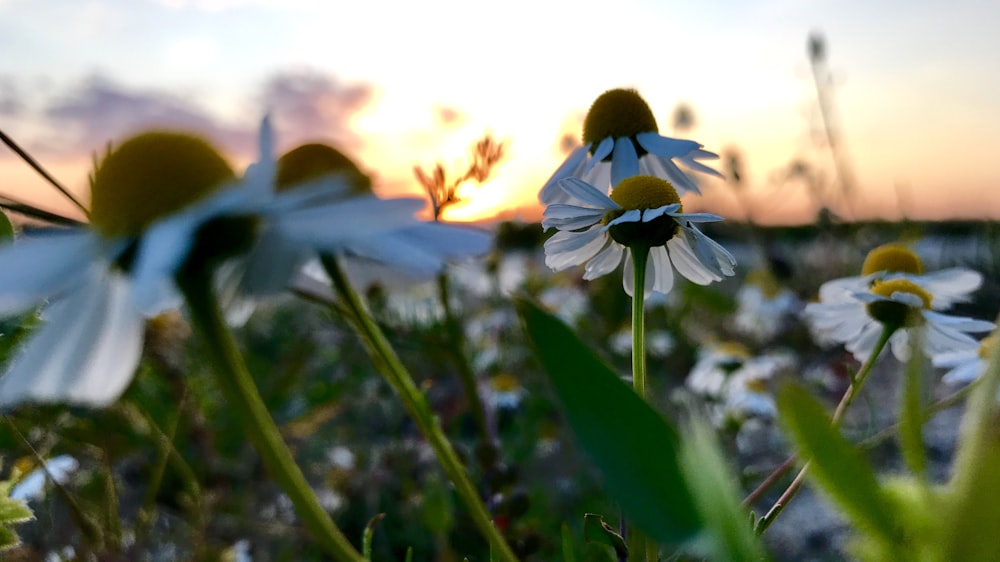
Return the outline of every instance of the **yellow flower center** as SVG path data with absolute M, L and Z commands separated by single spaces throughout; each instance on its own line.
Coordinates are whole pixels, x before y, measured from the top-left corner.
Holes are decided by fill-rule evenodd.
M 583 142 L 595 147 L 605 138 L 633 137 L 640 133 L 658 131 L 656 121 L 649 107 L 634 89 L 614 89 L 605 92 L 594 101 L 585 118 L 583 132 Z
M 518 391 L 521 387 L 519 380 L 514 375 L 507 373 L 502 373 L 495 376 L 490 379 L 490 385 L 495 392 L 502 393 L 510 393 Z
M 862 275 L 866 276 L 877 272 L 894 272 L 914 274 L 923 274 L 922 260 L 913 252 L 901 244 L 886 244 L 873 249 L 868 253 L 862 267 Z
M 198 137 L 181 133 L 156 131 L 141 134 L 128 140 L 109 153 L 98 165 L 91 179 L 91 223 L 98 232 L 109 237 L 136 236 L 155 220 L 178 211 L 219 188 L 235 177 L 230 166 L 210 144 Z
M 680 204 L 680 198 L 674 187 L 668 181 L 652 176 L 632 176 L 621 181 L 609 197 L 625 210 L 637 210 L 653 209 L 672 204 Z M 683 209 L 679 208 L 678 213 Z
M 894 301 L 877 301 L 868 304 L 867 309 L 872 318 L 884 324 L 899 327 L 906 327 L 918 325 L 922 320 L 922 315 L 916 314 L 917 310 L 903 303 Z M 932 301 L 932 295 L 916 284 L 906 279 L 893 279 L 888 281 L 878 282 L 871 288 L 871 293 L 887 298 L 891 298 L 892 294 L 899 292 L 906 293 L 918 296 L 922 302 L 921 309 L 929 309 Z
M 621 181 L 609 197 L 624 209 L 609 211 L 601 221 L 606 224 L 619 217 L 627 211 L 654 209 L 675 203 L 680 205 L 680 199 L 674 187 L 668 182 L 662 179 L 650 176 L 632 176 Z M 662 246 L 677 233 L 678 224 L 674 218 L 666 214 L 648 222 L 627 222 L 614 225 L 607 231 L 614 240 L 627 247 L 641 245 L 649 247 Z M 681 212 L 683 207 L 679 207 L 676 212 Z
M 371 194 L 371 180 L 347 157 L 337 150 L 327 145 L 316 143 L 302 145 L 288 152 L 279 158 L 277 165 L 276 187 L 279 191 L 328 176 L 341 174 L 350 188 L 352 195 Z

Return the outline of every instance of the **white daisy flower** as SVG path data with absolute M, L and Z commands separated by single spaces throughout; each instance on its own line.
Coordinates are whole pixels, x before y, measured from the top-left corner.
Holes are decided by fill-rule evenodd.
M 935 310 L 944 310 L 957 303 L 969 301 L 972 293 L 980 288 L 983 279 L 981 273 L 965 268 L 952 268 L 928 273 L 924 272 L 922 261 L 913 251 L 901 244 L 889 243 L 872 249 L 867 255 L 862 267 L 862 275 L 838 279 L 825 283 L 820 289 L 820 302 L 833 302 L 839 300 L 851 301 L 854 293 L 867 291 L 875 282 L 894 279 L 907 279 L 935 296 L 930 306 Z
M 495 409 L 516 409 L 520 404 L 526 392 L 517 377 L 509 373 L 504 372 L 493 376 L 489 380 L 485 398 L 489 405 Z
M 784 329 L 790 316 L 800 308 L 799 300 L 793 292 L 780 286 L 769 271 L 759 269 L 750 272 L 736 294 L 737 310 L 734 319 L 734 324 L 737 330 L 754 338 L 758 341 L 765 341 L 771 339 Z
M 258 163 L 260 180 L 275 190 L 271 195 L 282 219 L 267 223 L 242 267 L 240 290 L 249 295 L 262 296 L 284 291 L 293 275 L 300 273 L 327 282 L 325 274 L 315 261 L 316 252 L 332 253 L 344 259 L 347 273 L 364 274 L 366 281 L 399 279 L 400 274 L 410 280 L 424 280 L 441 271 L 448 262 L 486 253 L 492 245 L 492 237 L 484 231 L 451 224 L 421 221 L 415 215 L 426 206 L 425 200 L 414 198 L 380 199 L 371 193 L 370 181 L 349 158 L 330 146 L 316 143 L 301 145 L 274 161 L 272 133 L 269 122 L 264 120 L 261 135 L 261 159 Z M 308 235 L 300 237 L 295 234 L 303 230 L 299 222 L 303 214 L 323 222 L 343 222 L 335 243 Z M 286 198 L 296 201 L 304 200 L 310 205 L 291 215 L 280 201 Z M 384 223 L 382 227 L 353 229 L 358 221 Z M 318 186 L 325 186 L 319 199 L 311 196 Z M 287 267 L 275 267 L 275 260 L 286 263 Z M 331 211 L 353 208 L 347 214 Z
M 945 353 L 933 358 L 933 366 L 950 369 L 941 377 L 944 383 L 952 385 L 964 385 L 972 382 L 985 372 L 989 360 L 989 356 L 997 341 L 997 335 L 990 335 L 983 339 L 977 348 Z
M 644 293 L 655 291 L 666 295 L 674 283 L 673 268 L 689 280 L 700 285 L 709 284 L 734 274 L 735 260 L 731 254 L 696 228 L 696 223 L 714 222 L 722 220 L 719 216 L 706 213 L 684 214 L 677 191 L 667 181 L 650 176 L 633 176 L 622 181 L 610 197 L 594 186 L 576 178 L 563 179 L 558 185 L 568 196 L 568 203 L 554 203 L 547 206 L 544 212 L 543 228 L 558 228 L 557 233 L 545 242 L 546 265 L 557 271 L 586 263 L 583 279 L 590 280 L 612 272 L 625 259 L 624 288 L 629 295 L 633 295 L 633 248 L 649 249 Z
M 699 357 L 685 381 L 685 386 L 694 393 L 707 398 L 718 399 L 722 397 L 727 380 L 732 373 L 742 368 L 750 358 L 750 354 L 746 347 L 736 342 L 721 342 L 703 347 L 699 353 Z
M 820 302 L 807 304 L 804 313 L 818 341 L 842 343 L 860 361 L 868 360 L 885 326 L 895 330 L 889 341 L 890 348 L 897 359 L 904 361 L 909 358 L 911 330 L 922 327 L 924 333 L 921 339 L 923 352 L 932 359 L 941 354 L 978 348 L 979 343 L 970 333 L 990 331 L 996 326 L 990 322 L 943 314 L 934 310 L 934 303 L 938 296 L 931 288 L 938 288 L 946 303 L 967 296 L 968 281 L 972 276 L 958 274 L 955 286 L 942 282 L 943 276 L 923 276 L 920 258 L 902 246 L 895 245 L 887 250 L 884 246 L 872 251 L 866 260 L 862 277 L 834 280 L 820 288 Z
M 701 194 L 697 184 L 677 166 L 678 162 L 693 170 L 721 177 L 720 173 L 697 161 L 703 159 L 717 159 L 719 155 L 703 150 L 701 145 L 693 141 L 660 136 L 654 116 L 646 103 L 634 89 L 612 89 L 599 96 L 592 105 L 584 121 L 583 138 L 584 145 L 574 150 L 541 189 L 539 197 L 543 204 L 565 202 L 567 196 L 557 185 L 562 179 L 573 177 L 584 180 L 607 192 L 626 178 L 637 175 L 649 175 L 669 181 L 679 193 L 693 192 Z
M 20 348 L 0 380 L 0 407 L 9 407 L 24 402 L 68 402 L 99 407 L 116 399 L 129 383 L 140 358 L 143 341 L 144 319 L 177 305 L 180 299 L 172 288 L 172 275 L 136 277 L 135 266 L 145 233 L 158 217 L 180 212 L 233 179 L 233 172 L 216 150 L 197 137 L 177 133 L 153 132 L 134 137 L 114 149 L 100 162 L 91 179 L 91 225 L 19 240 L 0 251 L 0 316 L 18 315 L 51 300 L 40 316 L 45 321 Z

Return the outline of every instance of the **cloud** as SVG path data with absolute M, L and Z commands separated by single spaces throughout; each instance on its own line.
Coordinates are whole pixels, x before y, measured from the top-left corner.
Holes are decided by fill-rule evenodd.
M 49 103 L 43 113 L 57 133 L 44 138 L 39 149 L 68 154 L 92 151 L 104 146 L 108 141 L 119 140 L 138 131 L 153 128 L 183 129 L 201 133 L 228 150 L 249 154 L 256 145 L 255 125 L 249 122 L 245 128 L 234 128 L 220 123 L 209 114 L 179 95 L 155 90 L 142 91 L 128 89 L 103 76 L 95 75 L 84 80 L 80 86 Z
M 331 142 L 344 149 L 358 148 L 360 140 L 350 125 L 351 118 L 370 101 L 373 91 L 370 85 L 345 85 L 325 74 L 307 70 L 281 72 L 265 82 L 260 99 L 262 104 L 273 116 L 282 144 L 315 140 Z
M 0 116 L 11 117 L 19 115 L 27 108 L 20 91 L 11 76 L 0 76 Z

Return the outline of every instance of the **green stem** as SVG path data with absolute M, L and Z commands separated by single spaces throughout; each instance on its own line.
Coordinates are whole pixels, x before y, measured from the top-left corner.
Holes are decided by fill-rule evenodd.
M 839 426 L 845 412 L 860 392 L 877 359 L 886 346 L 890 338 L 900 326 L 885 325 L 869 357 L 855 376 L 842 397 L 831 419 L 831 425 L 835 428 Z M 808 470 L 809 463 L 807 461 L 794 479 L 771 508 L 758 522 L 756 530 L 758 535 L 763 534 L 778 516 L 787 504 L 793 499 L 800 489 Z
M 635 391 L 643 400 L 647 400 L 646 380 L 645 323 L 644 304 L 646 276 L 646 271 L 649 254 L 649 247 L 637 246 L 629 249 L 632 255 L 634 270 L 634 276 L 632 306 L 632 369 L 633 387 Z M 629 549 L 629 560 L 640 562 L 656 562 L 658 558 L 657 545 L 643 533 L 637 529 L 633 528 L 627 531 L 627 538 Z
M 344 562 L 363 562 L 363 558 L 342 533 L 319 502 L 282 438 L 261 397 L 245 365 L 232 335 L 228 329 L 208 279 L 196 273 L 182 272 L 178 277 L 180 287 L 188 302 L 194 327 L 207 344 L 206 349 L 228 407 L 236 413 L 269 472 L 289 497 L 309 531 L 327 553 L 335 559 Z
M 322 255 L 321 260 L 337 292 L 344 301 L 376 366 L 401 399 L 409 414 L 431 446 L 437 457 L 479 530 L 488 541 L 497 558 L 506 562 L 516 562 L 517 558 L 493 523 L 489 514 L 454 450 L 441 428 L 436 417 L 408 371 L 396 354 L 384 334 L 369 313 L 334 257 L 330 255 Z
M 644 291 L 649 249 L 644 247 L 631 248 L 634 268 L 634 280 L 632 304 L 632 355 L 633 387 L 640 397 L 646 399 L 646 358 L 644 332 L 645 328 L 644 313 Z

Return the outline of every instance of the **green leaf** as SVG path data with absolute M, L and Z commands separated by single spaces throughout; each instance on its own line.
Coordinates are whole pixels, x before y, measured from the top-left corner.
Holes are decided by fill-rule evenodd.
M 723 561 L 735 560 L 748 561 L 767 559 L 754 529 L 752 516 L 748 516 L 748 510 L 742 507 L 736 477 L 732 472 L 717 444 L 714 431 L 704 423 L 695 421 L 685 432 L 681 448 L 681 464 L 690 490 L 705 524 L 706 541 L 699 541 L 697 549 L 712 560 Z
M 16 547 L 20 545 L 20 537 L 11 529 L 0 525 L 0 553 L 4 550 Z
M 808 473 L 844 511 L 856 526 L 883 539 L 891 541 L 896 533 L 891 515 L 884 507 L 885 503 L 882 492 L 871 467 L 855 447 L 831 426 L 831 418 L 820 403 L 802 387 L 788 384 L 779 394 L 779 408 L 784 424 L 793 437 L 801 452 L 801 456 L 809 460 Z
M 0 498 L 0 525 L 5 525 L 27 521 L 34 518 L 33 513 L 26 503 L 19 500 L 8 498 Z
M 612 547 L 619 559 L 627 558 L 628 552 L 628 548 L 623 537 L 604 521 L 602 516 L 598 514 L 588 513 L 584 515 L 584 540 L 588 543 L 594 543 L 601 544 Z
M 526 299 L 516 299 L 516 305 L 528 335 L 557 395 L 563 404 L 567 420 L 580 444 L 600 471 L 609 495 L 619 503 L 629 518 L 650 537 L 661 542 L 679 543 L 695 535 L 701 527 L 692 496 L 685 486 L 677 455 L 678 433 L 586 345 L 579 340 L 565 324 Z

